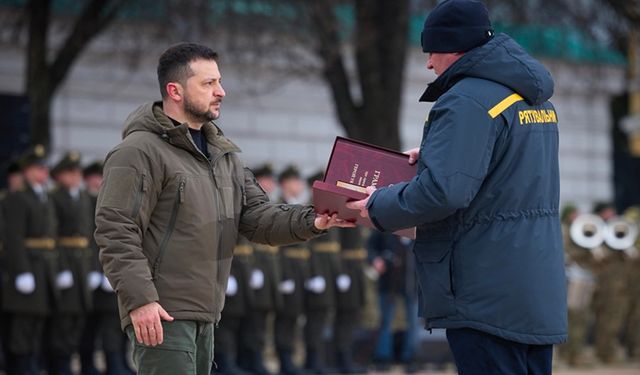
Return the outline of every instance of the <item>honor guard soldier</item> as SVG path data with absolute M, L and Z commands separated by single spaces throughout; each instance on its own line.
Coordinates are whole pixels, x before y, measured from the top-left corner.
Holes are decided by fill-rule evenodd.
M 627 266 L 628 256 L 623 249 L 617 249 L 611 246 L 611 241 L 607 239 L 606 234 L 615 218 L 616 212 L 612 205 L 603 203 L 596 205 L 594 212 L 607 223 L 605 228 L 604 255 L 601 260 L 597 262 L 594 274 L 597 280 L 593 301 L 593 308 L 595 316 L 595 352 L 598 359 L 607 364 L 618 361 L 621 347 L 619 339 L 628 310 L 628 287 L 624 276 Z
M 17 160 L 12 160 L 9 164 L 6 171 L 6 177 L 7 185 L 6 189 L 0 191 L 0 280 L 3 280 L 3 271 L 5 262 L 3 249 L 4 245 L 4 229 L 2 221 L 2 205 L 8 194 L 22 190 L 24 186 L 24 182 L 20 166 Z M 2 352 L 0 355 L 0 369 L 6 369 L 7 348 L 6 347 L 6 337 L 9 327 L 9 319 L 1 307 L 2 305 L 2 288 L 0 288 L 0 345 Z
M 583 364 L 584 347 L 586 346 L 592 317 L 591 303 L 595 286 L 595 280 L 593 274 L 594 267 L 603 251 L 603 232 L 605 224 L 600 218 L 594 215 L 579 215 L 576 207 L 569 205 L 564 207 L 561 215 L 563 239 L 563 247 L 565 251 L 565 259 L 568 284 L 568 339 L 566 343 L 559 346 L 559 354 L 569 365 L 574 366 Z
M 60 297 L 60 301 L 49 321 L 49 341 L 47 351 L 49 355 L 49 372 L 53 374 L 71 374 L 71 355 L 78 350 L 86 316 L 92 305 L 92 291 L 99 286 L 101 279 L 97 272 L 94 252 L 90 247 L 90 239 L 92 235 L 92 202 L 87 193 L 81 189 L 83 179 L 79 153 L 75 151 L 67 152 L 53 169 L 52 174 L 58 185 L 50 195 L 57 217 L 57 243 L 60 271 L 56 277 L 56 284 Z
M 250 285 L 253 291 L 253 304 L 250 312 L 251 316 L 251 325 L 252 329 L 250 333 L 252 337 L 250 341 L 254 343 L 253 352 L 247 354 L 251 362 L 251 368 L 247 369 L 254 374 L 259 375 L 271 375 L 264 363 L 263 352 L 266 344 L 267 326 L 268 322 L 273 322 L 276 312 L 284 308 L 283 297 L 279 290 L 279 286 L 281 278 L 280 262 L 279 251 L 278 247 L 261 244 L 254 244 L 254 263 L 250 281 Z
M 625 341 L 625 345 L 628 358 L 633 361 L 640 359 L 640 256 L 637 255 L 640 248 L 640 236 L 636 236 L 635 244 L 629 252 L 631 255 L 629 262 L 628 272 L 629 310 L 627 321 L 627 336 Z M 635 228 L 637 232 L 640 227 L 640 206 L 634 206 L 629 208 L 625 211 L 624 216 Z
M 284 375 L 300 375 L 302 371 L 294 365 L 292 358 L 297 329 L 298 319 L 304 312 L 305 300 L 305 283 L 309 278 L 309 263 L 310 253 L 305 244 L 281 246 L 279 251 L 280 257 L 281 279 L 279 283 L 279 290 L 283 300 L 283 305 L 277 312 L 274 325 L 274 334 L 276 349 L 280 362 L 280 372 Z M 280 202 L 288 204 L 301 203 L 306 200 L 304 196 L 305 183 L 302 179 L 299 170 L 293 166 L 289 166 L 280 174 L 278 179 L 282 196 Z
M 335 281 L 341 268 L 339 234 L 338 229 L 334 229 L 325 234 L 308 241 L 310 252 L 310 259 L 309 263 L 310 277 L 305 283 L 306 298 L 305 307 L 306 322 L 304 330 L 306 356 L 305 369 L 308 373 L 317 374 L 323 374 L 329 372 L 325 365 L 326 355 L 324 349 L 326 347 L 323 335 L 331 313 L 336 309 L 336 290 Z M 321 172 L 307 178 L 308 185 L 312 186 L 314 180 L 323 180 L 323 173 Z
M 337 305 L 334 327 L 334 335 L 336 355 L 336 362 L 340 373 L 365 373 L 365 369 L 355 364 L 353 360 L 353 340 L 354 332 L 358 329 L 361 311 L 365 304 L 365 291 L 364 268 L 368 256 L 365 246 L 362 226 L 347 230 L 340 228 L 339 235 L 341 248 L 342 268 L 341 273 L 336 277 Z
M 225 306 L 221 314 L 221 319 L 215 331 L 214 340 L 215 359 L 218 366 L 216 373 L 227 375 L 245 375 L 249 374 L 238 366 L 239 361 L 243 359 L 243 348 L 252 345 L 246 341 L 247 331 L 251 329 L 249 322 L 249 312 L 251 307 L 252 297 L 249 281 L 253 261 L 252 256 L 253 250 L 246 238 L 239 236 L 237 244 L 234 249 L 232 264 L 226 290 Z
M 36 357 L 42 347 L 42 340 L 46 318 L 51 312 L 51 306 L 55 306 L 58 293 L 55 283 L 58 258 L 55 243 L 57 225 L 53 204 L 46 187 L 49 176 L 49 171 L 45 163 L 45 150 L 43 146 L 37 145 L 25 153 L 20 160 L 25 180 L 24 190 L 9 194 L 2 207 L 5 220 L 5 248 L 6 270 L 2 281 L 3 295 L 3 308 L 10 316 L 6 341 L 8 356 L 7 366 L 10 374 L 28 374 L 37 372 L 37 362 Z

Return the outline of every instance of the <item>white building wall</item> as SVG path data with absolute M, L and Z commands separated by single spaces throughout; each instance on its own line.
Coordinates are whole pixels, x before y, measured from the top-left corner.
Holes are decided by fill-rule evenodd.
M 236 69 L 231 62 L 221 61 L 223 83 L 227 93 L 218 122 L 227 135 L 243 150 L 242 157 L 249 167 L 268 161 L 280 169 L 289 163 L 296 163 L 307 175 L 325 167 L 335 136 L 345 134 L 335 118 L 330 93 L 319 75 L 281 80 L 270 90 L 264 90 L 264 84 L 255 84 L 270 77 L 256 77 L 247 72 Z M 552 100 L 556 107 L 560 122 L 561 201 L 574 203 L 587 210 L 594 201 L 613 199 L 609 104 L 610 97 L 623 89 L 623 70 L 617 67 L 582 66 L 561 62 L 546 62 L 556 81 L 556 91 Z M 150 56 L 133 69 L 121 62 L 88 53 L 74 67 L 65 83 L 60 89 L 53 105 L 53 158 L 70 148 L 83 152 L 85 162 L 102 157 L 119 142 L 122 125 L 127 115 L 143 102 L 159 99 L 155 70 L 158 51 L 147 51 L 146 56 Z M 416 102 L 425 87 L 435 76 L 425 68 L 425 55 L 416 49 L 409 54 L 405 80 L 404 99 L 401 114 L 401 138 L 405 149 L 419 145 L 424 121 L 431 105 Z M 23 93 L 25 64 L 23 50 L 11 45 L 2 45 L 0 51 L 0 93 Z M 251 94 L 259 86 L 262 94 Z

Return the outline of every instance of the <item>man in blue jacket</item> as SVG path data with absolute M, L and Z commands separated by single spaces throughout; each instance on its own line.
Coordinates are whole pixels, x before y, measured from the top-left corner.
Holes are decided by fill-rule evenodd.
M 548 71 L 507 35 L 494 35 L 486 7 L 477 0 L 447 0 L 436 6 L 426 19 L 422 35 L 422 51 L 429 54 L 427 66 L 438 75 L 419 100 L 435 103 L 427 119 L 420 148 L 410 151 L 412 162 L 418 162 L 418 173 L 411 181 L 372 191 L 368 199 L 348 204 L 370 219 L 383 232 L 418 226 L 414 249 L 421 292 L 420 315 L 426 319 L 426 328 L 445 328 L 460 374 L 551 374 L 552 344 L 564 342 L 567 336 L 566 291 L 559 212 L 558 124 L 555 109 L 548 100 L 553 94 L 553 81 Z

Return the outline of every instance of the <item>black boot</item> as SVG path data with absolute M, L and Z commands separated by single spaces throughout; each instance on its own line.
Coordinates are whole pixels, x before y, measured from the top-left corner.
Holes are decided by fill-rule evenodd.
M 126 359 L 120 351 L 105 351 L 105 356 L 106 368 L 105 375 L 135 375 L 135 372 L 128 368 L 126 364 Z
M 217 368 L 212 368 L 212 374 L 229 375 L 251 375 L 250 373 L 238 367 L 236 363 L 225 353 L 215 353 L 215 361 L 217 365 Z
M 280 375 L 303 375 L 303 372 L 293 364 L 292 357 L 292 351 L 288 349 L 279 349 L 278 354 L 280 362 Z
M 52 367 L 50 371 L 49 370 L 49 375 L 73 375 L 71 368 L 71 355 L 58 355 L 53 358 L 52 363 Z
M 269 371 L 265 366 L 261 350 L 251 350 L 246 353 L 250 363 L 246 369 L 250 372 L 255 375 L 273 375 Z
M 324 366 L 324 362 L 317 350 L 307 350 L 306 355 L 305 366 L 305 370 L 308 374 L 321 375 L 329 374 L 329 370 Z
M 96 369 L 94 362 L 94 352 L 80 352 L 81 371 L 81 375 L 101 375 L 101 372 Z
M 363 374 L 368 372 L 365 367 L 357 365 L 353 360 L 351 353 L 347 351 L 339 351 L 336 355 L 336 359 L 337 369 L 339 373 L 346 374 Z
M 22 375 L 23 374 L 30 374 L 32 367 L 32 360 L 31 355 L 22 355 L 10 354 L 8 357 L 7 369 L 8 371 L 7 373 L 11 375 L 16 374 Z

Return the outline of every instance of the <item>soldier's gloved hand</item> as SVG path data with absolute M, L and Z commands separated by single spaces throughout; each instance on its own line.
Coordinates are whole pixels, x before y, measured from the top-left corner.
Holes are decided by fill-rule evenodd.
M 336 279 L 336 285 L 337 287 L 340 292 L 345 292 L 349 290 L 351 285 L 351 279 L 349 275 L 345 274 L 340 274 Z
M 257 290 L 263 288 L 264 284 L 264 274 L 261 270 L 257 269 L 254 269 L 251 275 L 249 284 L 252 289 Z
M 320 276 L 316 276 L 307 280 L 305 283 L 305 288 L 310 291 L 317 294 L 323 293 L 326 289 L 326 281 L 324 277 Z
M 287 279 L 280 282 L 278 288 L 281 293 L 287 295 L 292 294 L 295 290 L 295 281 L 291 279 Z
M 226 295 L 231 297 L 236 295 L 238 291 L 238 283 L 236 279 L 233 275 L 230 275 L 229 277 L 227 286 L 226 291 Z
M 113 293 L 114 291 L 114 290 L 112 286 L 106 276 L 103 275 L 102 280 L 100 286 L 102 290 L 108 293 Z
M 56 276 L 56 285 L 58 289 L 62 290 L 71 288 L 74 284 L 73 275 L 70 270 L 65 270 L 61 272 Z
M 87 283 L 91 291 L 93 291 L 97 289 L 100 285 L 103 277 L 101 273 L 96 271 L 90 271 L 88 275 L 87 276 Z
M 35 288 L 35 278 L 33 274 L 34 273 L 26 272 L 17 275 L 15 281 L 15 287 L 20 293 L 25 294 L 30 294 L 34 292 Z

